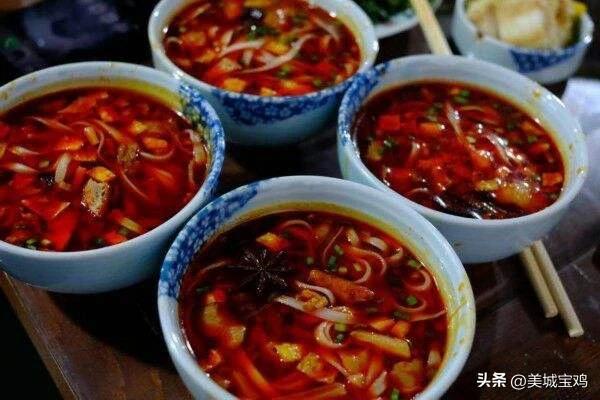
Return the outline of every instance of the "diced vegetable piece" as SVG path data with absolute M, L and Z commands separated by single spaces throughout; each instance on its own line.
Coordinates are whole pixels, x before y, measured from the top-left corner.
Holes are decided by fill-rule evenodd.
M 223 362 L 223 358 L 219 351 L 215 349 L 210 349 L 208 355 L 205 359 L 201 360 L 199 364 L 204 371 L 209 371 L 217 366 Z
M 275 40 L 270 40 L 265 44 L 264 49 L 276 55 L 281 55 L 287 53 L 290 49 L 288 45 L 282 42 Z
M 193 48 L 194 47 L 200 47 L 206 45 L 206 34 L 202 31 L 189 31 L 181 34 L 181 39 L 184 45 L 184 46 Z
M 82 162 L 93 162 L 97 160 L 97 152 L 94 148 L 90 148 L 88 149 L 83 149 L 76 151 L 72 153 L 72 157 L 75 161 Z
M 138 152 L 139 148 L 137 144 L 133 143 L 129 144 L 120 144 L 118 148 L 117 155 L 117 160 L 122 166 L 127 167 L 136 160 L 138 156 Z
M 419 124 L 419 129 L 422 134 L 430 137 L 434 137 L 439 135 L 443 130 L 444 129 L 444 125 L 439 123 L 433 122 L 424 122 Z
M 422 381 L 424 370 L 423 361 L 416 359 L 409 361 L 400 361 L 395 364 L 389 376 L 391 380 L 395 383 L 402 393 L 408 394 L 416 392 L 421 389 L 423 384 Z
M 287 363 L 299 361 L 302 357 L 304 352 L 302 347 L 300 344 L 284 342 L 280 343 L 269 342 L 266 347 L 276 356 L 279 361 L 283 363 Z
M 105 167 L 101 166 L 97 166 L 93 168 L 88 172 L 88 173 L 92 179 L 93 179 L 97 182 L 105 183 L 108 182 L 112 181 L 116 176 L 113 172 Z
M 392 337 L 371 332 L 359 330 L 357 330 L 350 333 L 351 337 L 360 343 L 366 344 L 384 352 L 395 355 L 400 357 L 409 358 L 411 354 L 409 343 L 405 340 Z
M 275 96 L 277 95 L 277 91 L 267 87 L 261 87 L 260 91 L 260 95 L 263 96 Z
M 231 318 L 225 311 L 221 303 L 211 303 L 204 306 L 202 313 L 202 320 L 205 333 L 209 336 L 217 340 L 224 346 L 228 348 L 236 348 L 240 346 L 244 340 L 245 337 L 246 327 L 235 322 Z
M 543 173 L 542 176 L 542 185 L 545 186 L 553 186 L 559 184 L 563 182 L 563 175 L 560 173 Z
M 0 142 L 0 159 L 4 156 L 7 146 L 7 144 L 3 142 Z
M 327 288 L 333 292 L 335 296 L 339 298 L 343 303 L 352 304 L 371 300 L 375 295 L 373 291 L 366 287 L 345 279 L 314 269 L 310 271 L 308 279 L 310 283 Z
M 229 0 L 222 3 L 223 10 L 225 17 L 229 20 L 234 20 L 241 16 L 244 8 L 243 0 Z
M 86 207 L 91 214 L 97 217 L 101 217 L 106 210 L 110 195 L 110 187 L 108 183 L 102 182 L 96 182 L 94 179 L 90 178 L 85 185 L 83 190 L 82 203 L 84 207 Z
M 398 338 L 402 338 L 406 337 L 407 334 L 410 329 L 410 323 L 404 320 L 400 320 L 395 323 L 393 327 L 391 328 L 390 333 Z
M 273 252 L 279 252 L 285 249 L 289 246 L 289 242 L 282 237 L 270 232 L 267 232 L 256 239 L 256 241 L 267 248 Z
M 312 290 L 307 289 L 303 289 L 297 297 L 303 303 L 303 307 L 307 312 L 318 310 L 326 307 L 329 303 L 328 299 L 324 296 Z
M 82 139 L 78 137 L 68 136 L 64 136 L 60 138 L 55 146 L 55 151 L 75 151 L 80 149 L 85 145 Z
M 325 363 L 315 352 L 311 352 L 306 354 L 298 364 L 296 368 L 298 370 L 311 378 L 321 382 L 328 383 L 332 383 L 337 375 L 336 371 L 327 368 Z
M 149 136 L 146 136 L 142 138 L 142 144 L 143 142 L 145 148 L 152 151 L 160 150 L 164 150 L 168 149 L 169 145 L 167 141 L 163 139 L 153 137 Z
M 138 120 L 132 120 L 127 129 L 129 132 L 135 135 L 142 133 L 147 130 L 147 125 L 142 122 Z
M 49 221 L 47 227 L 47 231 L 44 237 L 51 242 L 54 250 L 61 251 L 65 249 L 71 239 L 78 221 L 79 217 L 77 212 L 73 210 L 67 210 L 55 218 Z
M 365 349 L 358 350 L 340 350 L 339 353 L 340 358 L 345 369 L 351 374 L 357 374 L 366 370 L 368 366 L 369 358 L 369 352 Z
M 496 200 L 501 203 L 509 204 L 513 204 L 521 208 L 527 209 L 533 198 L 532 187 L 528 183 L 520 181 L 509 183 L 503 186 L 496 191 Z
M 281 79 L 280 84 L 281 94 L 286 95 L 302 95 L 313 91 L 312 86 L 307 84 L 303 84 L 291 79 Z
M 382 141 L 374 140 L 369 144 L 367 152 L 367 159 L 371 161 L 377 162 L 382 160 L 385 147 L 384 146 Z
M 500 186 L 500 182 L 496 179 L 489 179 L 491 180 L 486 180 L 478 181 L 475 185 L 475 190 L 480 191 L 488 191 L 488 192 L 497 190 Z
M 374 319 L 369 322 L 369 326 L 381 332 L 386 332 L 396 323 L 393 319 L 382 316 Z
M 240 69 L 242 67 L 236 62 L 230 58 L 224 57 L 216 64 L 207 71 L 204 75 L 206 80 L 213 80 L 217 78 L 231 73 Z
M 243 92 L 246 87 L 248 83 L 245 80 L 237 78 L 226 78 L 223 82 L 222 87 L 227 90 L 235 92 Z
M 125 242 L 128 238 L 114 231 L 111 231 L 103 235 L 103 238 L 107 245 L 114 245 Z

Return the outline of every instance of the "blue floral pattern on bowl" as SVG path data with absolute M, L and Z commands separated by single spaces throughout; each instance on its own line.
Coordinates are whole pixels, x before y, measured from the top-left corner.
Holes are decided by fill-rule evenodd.
M 158 295 L 177 299 L 179 292 L 182 277 L 193 256 L 205 242 L 213 236 L 231 216 L 244 207 L 258 192 L 260 182 L 255 182 L 241 187 L 218 198 L 199 211 L 183 228 L 175 239 L 165 258 L 161 270 L 159 284 Z
M 339 129 L 343 132 L 341 139 L 344 146 L 352 142 L 351 133 L 351 127 L 354 117 L 366 98 L 380 81 L 381 76 L 385 74 L 389 67 L 389 62 L 385 62 L 363 73 L 358 74 L 354 79 L 343 99 L 341 105 L 338 120 Z
M 212 154 L 210 169 L 212 171 L 220 171 L 224 161 L 225 151 L 224 130 L 216 114 L 210 105 L 198 91 L 187 85 L 181 84 L 178 91 L 182 108 L 182 113 L 198 132 L 202 132 L 205 141 L 208 145 L 211 156 Z M 219 177 L 219 173 L 210 173 L 207 177 L 203 186 L 209 189 L 209 199 L 213 196 L 217 185 L 217 181 Z
M 217 88 L 213 88 L 211 92 L 221 103 L 223 107 L 231 118 L 238 123 L 253 126 L 263 124 L 269 124 L 289 119 L 294 116 L 300 115 L 319 108 L 331 102 L 339 101 L 344 91 L 352 81 L 350 79 L 338 85 L 316 92 L 301 96 L 289 96 L 267 97 L 230 92 Z
M 521 50 L 513 48 L 510 49 L 510 53 L 517 67 L 519 73 L 528 73 L 540 71 L 566 61 L 577 55 L 581 47 L 586 47 L 581 44 L 578 44 L 564 49 L 543 51 L 527 50 Z

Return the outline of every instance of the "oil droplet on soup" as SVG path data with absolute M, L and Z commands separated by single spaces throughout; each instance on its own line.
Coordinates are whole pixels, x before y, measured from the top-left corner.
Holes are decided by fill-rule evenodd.
M 170 24 L 163 43 L 167 56 L 181 69 L 200 80 L 229 91 L 268 96 L 302 95 L 341 83 L 356 72 L 361 60 L 361 54 L 353 34 L 338 18 L 317 6 L 304 0 L 205 0 L 191 4 L 174 18 Z
M 153 229 L 180 211 L 196 193 L 205 178 L 209 154 L 202 135 L 173 110 L 150 98 L 131 91 L 108 88 L 86 88 L 53 93 L 25 103 L 0 116 L 0 239 L 12 244 L 36 250 L 69 251 L 87 250 L 121 243 Z
M 481 219 L 500 219 L 517 217 L 537 212 L 554 203 L 561 193 L 564 179 L 564 169 L 561 156 L 552 138 L 540 123 L 514 105 L 494 95 L 476 88 L 452 83 L 422 82 L 390 89 L 375 96 L 364 105 L 358 113 L 354 122 L 353 131 L 361 158 L 370 171 L 391 188 L 406 197 L 427 207 L 455 215 Z
M 181 323 L 189 344 L 202 368 L 221 386 L 235 395 L 245 398 L 327 399 L 406 398 L 421 392 L 435 375 L 444 357 L 448 324 L 444 305 L 434 279 L 426 267 L 397 240 L 374 227 L 350 218 L 330 213 L 297 211 L 275 213 L 245 222 L 224 233 L 200 250 L 184 276 L 179 297 Z

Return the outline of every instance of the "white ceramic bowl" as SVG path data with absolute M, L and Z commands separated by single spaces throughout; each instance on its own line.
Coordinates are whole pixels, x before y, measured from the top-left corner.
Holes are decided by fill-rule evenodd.
M 166 56 L 162 42 L 165 31 L 174 16 L 195 0 L 162 0 L 153 11 L 149 22 L 148 33 L 155 67 L 176 76 L 199 90 L 215 108 L 224 126 L 228 141 L 246 145 L 274 146 L 295 143 L 323 130 L 333 119 L 343 93 L 350 83 L 351 78 L 335 86 L 301 96 L 279 96 L 269 97 L 231 92 L 210 85 L 191 76 L 179 68 Z M 362 10 L 352 0 L 314 0 L 313 3 L 335 14 L 345 23 L 355 36 L 361 52 L 362 60 L 358 71 L 364 71 L 372 66 L 377 55 L 379 47 L 371 21 Z
M 489 36 L 482 36 L 466 14 L 465 7 L 465 0 L 456 0 L 452 24 L 452 36 L 461 54 L 491 62 L 521 73 L 542 84 L 551 84 L 567 79 L 573 75 L 580 67 L 584 56 L 593 38 L 594 23 L 588 14 L 582 16 L 580 22 L 579 40 L 574 44 L 566 48 L 554 49 L 533 49 L 518 47 Z
M 398 202 L 408 204 L 435 225 L 448 240 L 465 264 L 497 260 L 518 252 L 543 236 L 557 223 L 583 184 L 588 168 L 588 163 L 585 140 L 579 124 L 559 99 L 541 86 L 517 73 L 490 63 L 456 56 L 421 55 L 402 58 L 379 65 L 365 74 L 357 77 L 346 93 L 342 102 L 338 122 L 338 158 L 343 177 L 347 179 L 374 187 L 394 195 Z M 373 175 L 362 162 L 351 134 L 351 129 L 356 112 L 366 100 L 385 89 L 404 84 L 424 80 L 437 80 L 464 83 L 488 90 L 515 104 L 539 120 L 556 142 L 563 158 L 566 170 L 564 188 L 558 200 L 548 207 L 536 213 L 516 218 L 501 220 L 478 220 L 446 214 L 415 203 L 395 192 Z
M 181 225 L 212 197 L 222 166 L 224 155 L 224 133 L 214 110 L 197 92 L 182 84 L 167 74 L 140 65 L 106 62 L 90 62 L 65 65 L 46 69 L 22 77 L 0 88 L 0 114 L 27 100 L 60 90 L 87 87 L 115 87 L 133 90 L 150 96 L 179 111 L 192 121 L 202 120 L 206 130 L 206 138 L 211 156 L 207 177 L 198 192 L 182 210 L 158 227 L 140 236 L 120 244 L 92 250 L 68 252 L 48 252 L 31 250 L 0 241 L 0 267 L 13 276 L 27 283 L 53 291 L 75 293 L 101 292 L 121 288 L 138 282 L 157 272 L 170 242 Z
M 193 255 L 209 240 L 247 219 L 282 209 L 325 210 L 347 215 L 374 225 L 398 238 L 426 264 L 433 275 L 440 290 L 450 318 L 449 333 L 445 355 L 439 371 L 425 390 L 417 398 L 421 400 L 439 398 L 457 377 L 470 351 L 475 327 L 475 311 L 472 290 L 465 270 L 453 250 L 436 229 L 417 213 L 388 194 L 359 184 L 332 178 L 311 176 L 292 176 L 262 181 L 238 188 L 213 201 L 194 216 L 178 235 L 166 256 L 161 272 L 158 294 L 158 308 L 163 334 L 171 357 L 183 381 L 194 397 L 198 399 L 232 399 L 236 398 L 213 381 L 202 371 L 187 344 L 180 325 L 178 296 L 181 280 Z

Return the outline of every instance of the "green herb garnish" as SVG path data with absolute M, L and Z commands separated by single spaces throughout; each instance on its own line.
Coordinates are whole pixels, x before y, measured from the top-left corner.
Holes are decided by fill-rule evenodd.
M 396 388 L 395 388 L 391 391 L 389 400 L 400 400 L 400 391 Z
M 408 259 L 407 265 L 412 268 L 416 269 L 420 269 L 422 266 L 422 264 L 418 261 L 414 259 L 410 259 L 409 261 Z
M 407 305 L 411 306 L 415 306 L 418 302 L 417 298 L 415 296 L 411 295 L 408 295 L 405 300 Z
M 527 141 L 529 144 L 534 143 L 538 141 L 538 137 L 535 135 L 528 135 L 527 137 Z
M 336 343 L 342 343 L 344 341 L 345 337 L 346 336 L 342 333 L 339 333 L 335 336 L 334 341 Z
M 343 249 L 338 245 L 335 245 L 334 247 L 334 251 L 339 255 L 343 255 L 344 253 Z
M 383 142 L 384 149 L 386 150 L 390 150 L 394 148 L 397 144 L 395 140 L 391 138 L 386 138 Z
M 291 67 L 287 65 L 283 65 L 278 71 L 277 73 L 277 77 L 282 78 L 280 79 L 287 78 L 291 73 Z
M 315 260 L 313 259 L 315 258 L 308 256 L 310 257 L 306 257 L 306 264 L 310 266 L 311 265 L 313 265 Z
M 327 267 L 329 271 L 335 270 L 335 269 L 337 265 L 337 256 L 333 255 L 331 256 L 330 256 L 327 263 Z
M 393 319 L 396 320 L 404 320 L 408 321 L 410 320 L 410 316 L 407 313 L 400 310 L 395 310 L 392 315 Z
M 210 289 L 210 285 L 201 285 L 203 286 L 198 286 L 195 290 L 196 294 L 200 295 L 201 294 L 208 292 Z
M 346 332 L 347 330 L 347 325 L 343 323 L 335 323 L 334 326 L 335 331 L 340 332 Z

